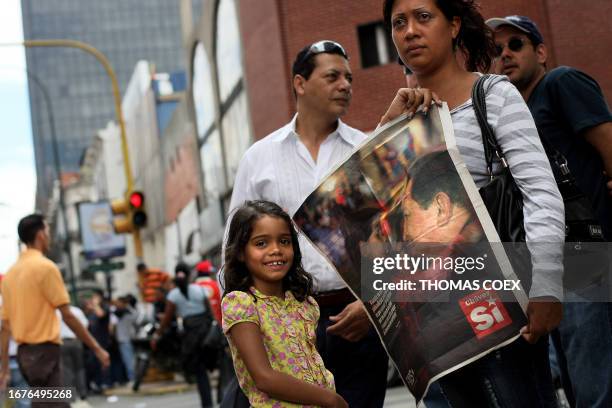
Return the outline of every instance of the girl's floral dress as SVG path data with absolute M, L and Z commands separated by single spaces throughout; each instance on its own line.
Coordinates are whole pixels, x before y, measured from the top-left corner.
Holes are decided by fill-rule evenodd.
M 325 367 L 321 357 L 316 349 L 316 328 L 319 317 L 319 307 L 311 296 L 303 302 L 298 302 L 290 291 L 285 292 L 285 298 L 264 295 L 252 286 L 250 292 L 234 291 L 227 294 L 222 301 L 222 322 L 223 330 L 227 335 L 239 384 L 253 407 L 302 407 L 300 405 L 273 399 L 257 389 L 254 382 L 236 348 L 229 331 L 233 325 L 242 322 L 251 322 L 257 324 L 261 330 L 263 343 L 273 369 L 331 390 L 335 390 L 333 375 Z

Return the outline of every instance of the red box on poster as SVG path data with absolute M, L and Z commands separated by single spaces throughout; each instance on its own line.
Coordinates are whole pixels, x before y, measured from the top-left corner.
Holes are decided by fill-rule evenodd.
M 481 339 L 509 325 L 512 321 L 507 311 L 498 295 L 493 290 L 480 290 L 469 295 L 459 300 L 460 306 L 478 339 Z

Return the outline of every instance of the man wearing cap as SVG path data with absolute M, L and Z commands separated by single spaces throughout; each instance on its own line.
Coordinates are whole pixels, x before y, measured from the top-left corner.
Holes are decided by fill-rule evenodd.
M 612 183 L 609 178 L 612 174 L 612 117 L 600 88 L 596 81 L 584 73 L 572 68 L 563 66 L 547 71 L 547 49 L 542 36 L 534 22 L 525 16 L 509 16 L 504 18 L 491 18 L 486 23 L 494 30 L 498 56 L 496 67 L 497 73 L 507 75 L 512 83 L 518 88 L 529 107 L 541 136 L 546 142 L 565 156 L 569 168 L 576 181 L 577 186 L 588 196 L 607 240 L 612 240 L 612 196 L 608 190 L 612 188 Z M 559 357 L 565 390 L 570 400 L 574 399 L 577 407 L 607 407 L 612 399 L 612 303 L 571 303 L 564 304 L 564 317 L 557 331 L 551 334 Z
M 327 173 L 350 154 L 354 147 L 366 138 L 365 134 L 344 124 L 339 118 L 347 112 L 352 96 L 352 75 L 346 52 L 340 44 L 332 41 L 320 41 L 303 48 L 297 55 L 292 68 L 293 91 L 296 98 L 297 113 L 288 124 L 255 143 L 246 152 L 239 166 L 230 206 L 230 212 L 248 200 L 261 199 L 275 202 L 292 215 Z M 300 244 L 304 269 L 313 275 L 316 296 L 321 312 L 317 334 L 317 346 L 326 366 L 334 375 L 337 392 L 353 407 L 382 407 L 386 388 L 387 356 L 376 333 L 370 324 L 361 302 L 356 300 L 329 264 L 308 241 L 300 236 Z
M 217 281 L 210 276 L 215 269 L 210 260 L 204 260 L 198 263 L 197 263 L 195 268 L 197 273 L 197 277 L 195 283 L 205 289 L 214 316 L 220 324 L 221 322 L 221 292 Z

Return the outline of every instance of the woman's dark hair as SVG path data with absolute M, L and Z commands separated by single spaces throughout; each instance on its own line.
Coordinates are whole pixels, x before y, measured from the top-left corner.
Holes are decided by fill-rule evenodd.
M 488 72 L 491 66 L 495 53 L 495 49 L 494 36 L 492 30 L 486 25 L 483 17 L 479 11 L 479 5 L 473 0 L 435 0 L 436 5 L 450 22 L 454 16 L 460 17 L 461 23 L 460 30 L 455 40 L 453 45 L 461 50 L 465 54 L 466 60 L 466 68 L 470 71 Z M 391 21 L 392 10 L 396 0 L 384 0 L 383 5 L 383 16 L 385 25 L 391 34 L 392 30 Z
M 225 251 L 224 278 L 224 294 L 234 291 L 248 292 L 253 283 L 252 278 L 244 262 L 240 260 L 244 253 L 245 248 L 251 236 L 255 222 L 265 216 L 280 218 L 287 223 L 290 231 L 294 255 L 292 264 L 288 272 L 282 281 L 283 291 L 290 290 L 296 299 L 302 303 L 312 293 L 313 281 L 311 275 L 305 272 L 301 263 L 302 255 L 299 247 L 297 233 L 288 214 L 276 204 L 268 201 L 259 200 L 255 201 L 248 201 L 234 213 L 230 224 Z
M 175 275 L 174 282 L 175 284 L 186 299 L 189 299 L 188 291 L 189 283 L 189 279 L 190 269 L 188 265 L 183 262 L 179 262 L 175 267 Z M 180 278 L 177 276 L 179 273 L 184 274 L 186 278 Z

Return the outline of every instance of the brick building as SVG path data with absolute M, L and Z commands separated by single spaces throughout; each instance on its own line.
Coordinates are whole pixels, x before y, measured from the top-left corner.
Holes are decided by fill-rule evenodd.
M 347 49 L 354 76 L 353 103 L 344 120 L 352 126 L 365 131 L 373 130 L 398 89 L 406 82 L 396 62 L 395 49 L 382 24 L 382 0 L 207 0 L 194 27 L 188 27 L 190 19 L 183 21 L 185 31 L 191 34 L 184 40 L 187 51 L 189 86 L 183 118 L 176 123 L 191 122 L 195 128 L 201 192 L 197 194 L 195 215 L 203 229 L 199 252 L 218 261 L 220 244 L 236 171 L 243 153 L 252 143 L 288 122 L 296 110 L 290 79 L 291 65 L 296 54 L 305 45 L 321 39 L 337 40 Z M 485 17 L 524 14 L 530 16 L 539 24 L 553 55 L 550 67 L 560 64 L 575 66 L 594 76 L 602 85 L 607 96 L 612 94 L 612 79 L 607 75 L 611 64 L 602 64 L 601 60 L 612 47 L 612 26 L 606 21 L 612 13 L 612 3 L 608 0 L 592 0 L 581 3 L 557 0 L 486 0 L 483 9 Z M 180 244 L 177 253 L 184 251 Z M 173 241 L 166 235 L 166 243 Z
M 369 34 L 380 35 L 374 30 L 367 30 L 382 19 L 382 0 L 243 0 L 238 3 L 244 60 L 245 78 L 248 92 L 253 134 L 257 140 L 289 120 L 295 109 L 290 83 L 291 61 L 302 46 L 320 39 L 332 39 L 341 43 L 349 54 L 354 75 L 353 102 L 345 119 L 350 125 L 363 130 L 373 129 L 398 87 L 404 83 L 401 71 L 394 61 L 364 68 L 364 49 Z M 590 0 L 586 2 L 574 2 L 559 0 L 481 0 L 483 14 L 487 17 L 521 14 L 529 16 L 539 25 L 552 57 L 550 68 L 559 65 L 570 65 L 585 71 L 599 81 L 608 99 L 612 94 L 611 63 L 602 61 L 612 47 L 612 25 L 608 22 L 612 11 L 612 3 L 608 0 Z M 374 53 L 385 53 L 380 48 L 384 41 L 369 42 L 380 47 Z

